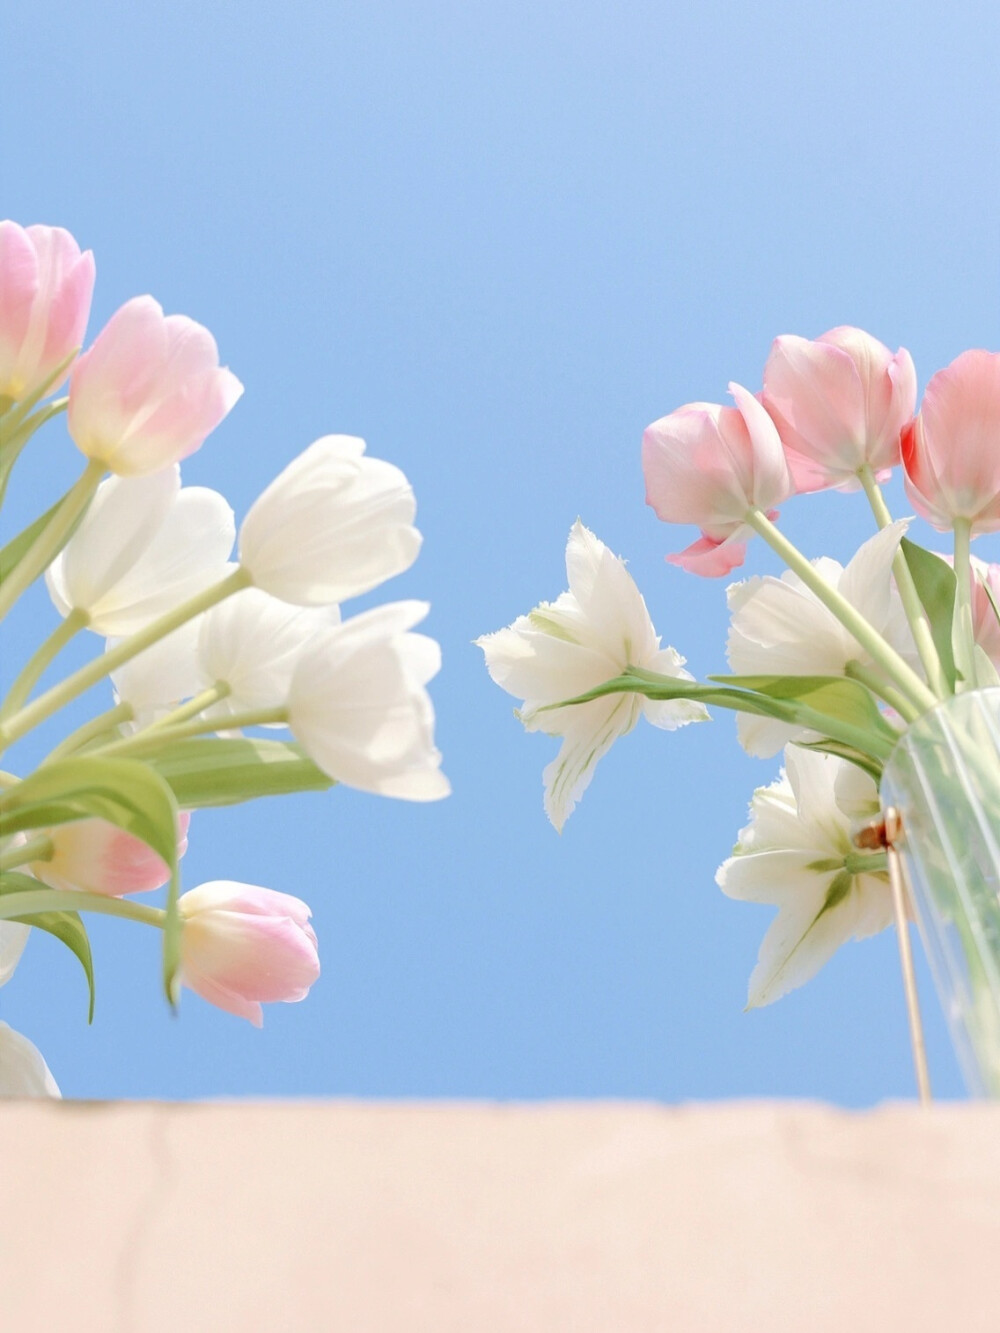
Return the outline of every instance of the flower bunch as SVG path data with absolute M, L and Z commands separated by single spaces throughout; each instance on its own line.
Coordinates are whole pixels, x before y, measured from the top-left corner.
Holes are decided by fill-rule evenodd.
M 221 493 L 182 484 L 180 462 L 201 446 L 239 400 L 243 385 L 224 367 L 209 330 L 183 315 L 167 315 L 150 295 L 130 299 L 82 352 L 95 276 L 94 259 L 64 229 L 0 222 L 0 504 L 15 461 L 41 426 L 65 411 L 69 436 L 86 461 L 80 477 L 60 500 L 0 548 L 0 620 L 42 576 L 60 620 L 19 670 L 0 708 L 0 754 L 94 687 L 111 680 L 113 699 L 25 774 L 0 772 L 0 985 L 10 978 L 32 926 L 54 933 L 78 955 L 93 993 L 92 956 L 81 913 L 98 911 L 162 929 L 165 994 L 175 1004 L 182 983 L 212 1003 L 260 1025 L 262 1002 L 302 1000 L 320 972 L 308 905 L 284 892 L 228 882 L 210 882 L 181 895 L 177 865 L 186 850 L 191 810 L 339 784 L 413 801 L 447 796 L 427 684 L 441 665 L 437 643 L 413 630 L 429 610 L 424 602 L 396 602 L 344 619 L 340 606 L 411 567 L 420 549 L 412 487 L 398 467 L 368 455 L 362 439 L 331 434 L 310 444 L 259 496 L 239 526 Z M 59 1095 L 51 1075 L 29 1040 L 0 1024 L 0 1095 Z M 64 679 L 38 689 L 62 649 L 84 630 L 99 637 L 98 652 Z M 162 908 L 133 898 L 167 886 Z
M 788 566 L 782 577 L 756 576 L 729 585 L 728 673 L 695 682 L 674 649 L 661 649 L 643 601 L 623 563 L 577 522 L 567 544 L 568 592 L 479 641 L 495 683 L 525 701 L 520 716 L 526 728 L 563 737 L 560 755 L 545 771 L 545 809 L 559 830 L 589 781 L 600 756 L 643 715 L 662 728 L 705 719 L 711 707 L 737 711 L 739 740 L 750 754 L 766 758 L 785 750 L 779 779 L 754 793 L 750 821 L 716 877 L 726 895 L 778 907 L 750 982 L 749 1005 L 766 1004 L 811 978 L 844 940 L 871 935 L 893 921 L 886 851 L 857 844 L 859 827 L 880 813 L 879 784 L 886 761 L 904 730 L 945 698 L 1000 682 L 1000 568 L 971 558 L 971 538 L 1000 529 L 1000 354 L 969 350 L 931 378 L 919 409 L 913 359 L 856 328 L 837 328 L 812 341 L 791 335 L 776 338 L 764 368 L 760 393 L 730 385 L 734 405 L 688 403 L 648 426 L 641 443 L 647 502 L 661 520 L 700 528 L 698 539 L 667 560 L 702 577 L 724 576 L 743 564 L 750 539 L 761 537 Z M 824 489 L 864 492 L 877 528 L 846 566 L 826 557 L 809 559 L 779 530 L 778 507 L 794 497 Z M 912 506 L 935 527 L 953 532 L 953 555 L 927 551 L 907 537 L 909 519 L 892 520 L 879 484 L 900 464 Z

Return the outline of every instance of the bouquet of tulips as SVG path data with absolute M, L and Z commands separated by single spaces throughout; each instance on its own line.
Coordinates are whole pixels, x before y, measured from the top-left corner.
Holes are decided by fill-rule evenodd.
M 750 754 L 769 759 L 784 749 L 784 766 L 776 781 L 756 791 L 734 852 L 718 870 L 717 881 L 726 895 L 777 907 L 749 983 L 749 1006 L 768 1004 L 811 978 L 845 940 L 877 933 L 894 919 L 886 850 L 856 837 L 859 826 L 880 814 L 880 781 L 887 760 L 906 730 L 949 696 L 1000 682 L 1000 568 L 971 557 L 971 538 L 1000 529 L 1000 354 L 970 349 L 930 379 L 918 414 L 914 362 L 857 328 L 839 327 L 812 341 L 790 335 L 775 339 L 758 395 L 731 384 L 734 407 L 691 402 L 655 422 L 644 432 L 642 452 L 647 502 L 662 521 L 700 528 L 698 540 L 667 560 L 696 575 L 721 578 L 743 564 L 751 537 L 766 541 L 788 568 L 780 577 L 756 576 L 729 584 L 728 672 L 697 683 L 674 648 L 661 648 L 645 605 L 623 562 L 577 521 L 565 551 L 569 590 L 479 641 L 494 682 L 524 701 L 518 713 L 525 727 L 562 738 L 559 754 L 544 772 L 546 812 L 560 830 L 604 753 L 642 717 L 665 730 L 707 719 L 711 707 L 737 711 L 739 740 Z M 874 534 L 846 565 L 800 552 L 777 526 L 777 507 L 794 496 L 827 489 L 863 493 L 872 510 Z M 901 463 L 910 504 L 937 529 L 954 533 L 953 554 L 934 554 L 907 538 L 908 519 L 892 519 L 879 484 Z M 1000 768 L 995 765 L 994 829 L 1000 839 Z
M 0 986 L 10 979 L 32 927 L 52 933 L 73 951 L 86 973 L 93 1011 L 93 965 L 82 912 L 112 914 L 163 931 L 163 987 L 172 1005 L 184 984 L 215 1005 L 260 1025 L 262 1002 L 302 1000 L 320 972 L 308 905 L 284 892 L 233 882 L 208 882 L 181 895 L 178 872 L 193 810 L 341 784 L 415 802 L 439 799 L 449 792 L 433 737 L 434 713 L 426 686 L 440 665 L 438 645 L 413 629 L 429 610 L 421 601 L 394 602 L 342 620 L 338 606 L 410 567 L 420 547 L 412 488 L 398 467 L 366 455 L 362 439 L 324 436 L 295 458 L 252 505 L 237 532 L 233 512 L 218 491 L 181 485 L 179 461 L 197 450 L 243 394 L 207 329 L 143 296 L 127 301 L 81 355 L 95 277 L 94 259 L 64 229 L 0 222 L 0 503 L 17 459 L 40 427 L 62 413 L 84 469 L 66 494 L 0 548 L 0 620 L 43 575 L 54 607 L 56 626 L 20 667 L 0 708 L 0 751 L 5 752 L 94 687 L 111 688 L 90 719 L 62 738 L 31 772 L 0 771 Z M 59 1095 L 52 1074 L 29 1039 L 0 1023 L 0 1095 Z M 61 649 L 85 630 L 96 636 L 93 658 L 61 680 L 47 681 Z M 162 907 L 134 897 L 166 886 Z

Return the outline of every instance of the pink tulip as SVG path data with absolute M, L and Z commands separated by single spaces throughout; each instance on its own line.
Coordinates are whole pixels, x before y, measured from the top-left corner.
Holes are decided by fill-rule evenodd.
M 886 346 L 862 330 L 846 326 L 833 329 L 814 341 L 787 334 L 775 339 L 764 372 L 763 403 L 778 427 L 798 493 L 830 488 L 856 490 L 860 468 L 868 465 L 880 481 L 900 462 L 900 434 L 914 413 L 916 398 L 916 374 L 911 355 L 903 348 L 893 355 Z
M 49 860 L 32 863 L 31 870 L 36 877 L 54 889 L 80 891 L 114 897 L 157 889 L 169 880 L 169 869 L 160 856 L 142 840 L 101 819 L 93 818 L 56 826 L 46 831 L 53 846 L 53 855 Z M 182 811 L 178 817 L 178 859 L 186 852 L 190 814 Z
M 687 404 L 649 426 L 644 433 L 642 453 L 648 503 L 664 522 L 696 524 L 702 531 L 702 538 L 678 554 L 667 556 L 668 561 L 703 576 L 722 576 L 743 562 L 751 530 L 744 524 L 751 508 L 773 515 L 773 507 L 794 492 L 777 428 L 756 398 L 740 385 L 729 385 L 736 402 L 735 408 L 703 403 Z
M 907 494 L 917 511 L 938 529 L 947 530 L 957 519 L 970 521 L 972 535 L 1000 530 L 1000 354 L 971 349 L 958 356 L 949 366 L 934 375 L 927 386 L 919 415 L 903 433 L 902 449 Z
M 316 935 L 309 924 L 310 908 L 300 899 L 268 889 L 234 882 L 219 881 L 203 884 L 179 898 L 179 906 L 184 924 L 181 940 L 181 970 L 184 983 L 212 1004 L 262 1026 L 261 1002 L 295 1002 L 304 999 L 320 972 Z
M 133 476 L 158 471 L 192 454 L 234 406 L 244 388 L 230 370 L 220 367 L 216 343 L 209 331 L 184 315 L 164 316 L 160 305 L 150 296 L 132 298 L 114 314 L 90 348 L 75 363 L 70 384 L 68 428 L 76 444 L 87 457 L 100 460 L 118 475 Z
M 995 607 L 1000 607 L 1000 564 L 983 562 L 973 557 L 971 564 L 971 604 L 974 639 L 996 666 L 1000 669 L 1000 622 Z
M 93 252 L 82 252 L 70 233 L 60 228 L 35 225 L 25 229 L 10 220 L 0 222 L 0 395 L 17 401 L 31 395 L 82 342 L 90 309 L 95 276 Z

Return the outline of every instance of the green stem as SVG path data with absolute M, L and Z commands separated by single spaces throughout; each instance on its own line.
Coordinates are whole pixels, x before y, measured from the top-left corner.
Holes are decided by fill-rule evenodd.
M 764 539 L 789 567 L 853 636 L 875 663 L 879 665 L 921 713 L 935 706 L 939 700 L 903 659 L 853 605 L 822 577 L 809 561 L 759 509 L 751 509 L 746 516 L 746 523 Z
M 42 764 L 47 765 L 81 749 L 89 742 L 117 727 L 119 723 L 131 720 L 134 715 L 132 705 L 122 702 L 91 719 L 69 735 L 46 756 Z
M 956 592 L 953 627 L 953 647 L 957 669 L 964 678 L 957 689 L 968 690 L 976 687 L 975 646 L 971 601 L 972 570 L 971 565 L 971 520 L 957 517 L 954 521 L 954 570 L 956 578 Z
M 908 722 L 914 722 L 920 715 L 909 700 L 905 697 L 876 670 L 853 659 L 845 665 L 845 675 L 862 683 L 878 697 L 894 709 Z
M 951 694 L 935 644 L 929 618 L 923 606 L 903 550 L 899 549 L 894 557 L 893 571 L 903 607 L 912 632 L 915 644 L 931 688 L 942 699 Z M 893 521 L 880 488 L 869 465 L 865 464 L 858 472 L 859 479 L 868 499 L 879 529 L 884 529 Z
M 283 705 L 238 712 L 224 718 L 216 718 L 209 721 L 196 721 L 151 732 L 143 732 L 120 740 L 100 750 L 103 756 L 114 754 L 141 757 L 177 740 L 213 733 L 223 727 L 227 730 L 253 726 L 287 722 L 288 716 L 287 707 Z
M 0 752 L 136 655 L 203 612 L 250 584 L 250 575 L 240 567 L 220 582 L 202 591 L 109 649 L 0 724 Z
M 78 346 L 67 355 L 32 393 L 21 400 L 17 406 L 4 411 L 0 425 L 0 447 L 18 430 L 32 411 L 62 379 L 79 352 Z
M 166 914 L 162 909 L 114 897 L 71 890 L 53 890 L 41 888 L 37 891 L 16 892 L 0 896 L 0 920 L 16 918 L 49 911 L 86 911 L 119 917 L 164 929 Z
M 50 838 L 46 835 L 38 835 L 0 854 L 0 873 L 11 870 L 21 865 L 31 862 L 50 859 L 53 851 L 53 845 Z
M 77 521 L 88 505 L 105 471 L 105 466 L 101 461 L 89 460 L 83 473 L 66 494 L 52 518 L 40 533 L 24 556 L 3 581 L 0 591 L 0 621 L 6 616 L 19 597 L 60 551 Z
M 67 408 L 69 398 L 63 398 L 53 402 L 26 419 L 18 430 L 10 431 L 6 429 L 4 423 L 0 422 L 0 504 L 3 501 L 10 475 L 19 456 L 37 430 L 49 420 Z
M 82 629 L 88 624 L 89 616 L 85 610 L 73 609 L 60 623 L 49 637 L 44 641 L 30 658 L 15 680 L 0 710 L 0 719 L 9 715 L 21 707 L 44 672 L 62 649 Z
M 195 717 L 213 704 L 227 697 L 232 692 L 228 682 L 220 681 L 201 692 L 186 703 L 175 708 L 136 733 L 136 737 L 147 737 L 154 733 L 160 733 L 165 729 L 175 727 Z M 223 725 L 221 718 L 216 725 Z

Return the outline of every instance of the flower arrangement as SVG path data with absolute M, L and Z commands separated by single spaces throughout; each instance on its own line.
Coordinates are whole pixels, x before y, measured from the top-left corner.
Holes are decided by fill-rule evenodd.
M 568 591 L 479 640 L 492 680 L 520 700 L 523 725 L 562 739 L 558 757 L 544 770 L 545 810 L 560 831 L 607 749 L 642 717 L 665 730 L 706 719 L 715 707 L 737 712 L 739 741 L 750 754 L 767 759 L 785 751 L 778 779 L 753 793 L 748 823 L 716 877 L 727 896 L 777 907 L 749 982 L 749 1006 L 768 1004 L 810 979 L 843 943 L 898 923 L 904 952 L 908 947 L 902 894 L 893 891 L 893 851 L 880 824 L 882 774 L 899 743 L 949 698 L 1000 684 L 1000 568 L 972 558 L 971 538 L 1000 529 L 1000 354 L 970 350 L 930 378 L 918 413 L 916 372 L 909 352 L 891 350 L 860 329 L 841 327 L 815 339 L 777 337 L 765 365 L 761 393 L 730 384 L 734 406 L 688 403 L 647 427 L 641 443 L 647 502 L 661 521 L 700 528 L 697 540 L 667 560 L 696 575 L 721 578 L 742 565 L 752 538 L 764 540 L 788 567 L 781 577 L 755 576 L 729 585 L 728 674 L 695 681 L 674 648 L 661 648 L 642 597 L 622 561 L 578 521 L 570 533 L 566 554 Z M 807 558 L 777 526 L 778 507 L 795 496 L 829 489 L 865 494 L 876 530 L 845 567 L 830 558 Z M 907 538 L 908 519 L 892 520 L 879 484 L 901 463 L 913 509 L 939 530 L 953 532 L 953 554 L 932 553 Z M 1000 844 L 1000 765 L 981 738 L 971 745 L 995 801 L 985 820 Z M 995 862 L 977 891 L 996 918 L 1000 871 Z M 960 775 L 950 759 L 937 778 L 944 804 L 958 791 Z M 920 1037 L 908 960 L 904 956 L 916 1048 Z M 967 965 L 973 991 L 984 968 L 981 959 Z M 1000 1022 L 993 1058 L 1000 1090 Z M 992 967 L 1000 963 L 1000 920 Z
M 80 477 L 61 499 L 0 548 L 0 620 L 43 575 L 60 620 L 23 664 L 0 708 L 0 752 L 5 752 L 94 687 L 111 680 L 114 700 L 64 739 L 29 773 L 0 772 L 0 986 L 10 979 L 32 928 L 51 932 L 73 951 L 87 975 L 93 1012 L 93 961 L 82 913 L 116 915 L 163 932 L 163 988 L 171 1005 L 185 985 L 208 1001 L 259 1026 L 264 1002 L 302 1000 L 320 973 L 309 906 L 289 894 L 233 882 L 207 883 L 181 894 L 178 870 L 194 810 L 341 784 L 414 802 L 436 800 L 449 792 L 433 737 L 434 712 L 426 687 L 441 665 L 437 643 L 414 630 L 429 610 L 424 602 L 397 601 L 342 620 L 339 607 L 412 566 L 420 547 L 412 487 L 398 467 L 367 455 L 362 439 L 333 435 L 319 439 L 293 460 L 254 503 L 238 529 L 225 497 L 210 488 L 182 486 L 179 463 L 200 447 L 242 396 L 242 384 L 223 366 L 209 330 L 142 295 L 126 303 L 81 354 L 95 279 L 94 257 L 61 228 L 0 222 L 0 505 L 16 460 L 42 425 L 64 413 L 70 439 L 86 460 Z M 0 1023 L 0 1095 L 60 1095 L 43 1058 L 28 1039 Z M 97 636 L 98 653 L 59 682 L 38 688 L 63 648 L 84 630 Z M 166 887 L 162 908 L 135 897 Z

